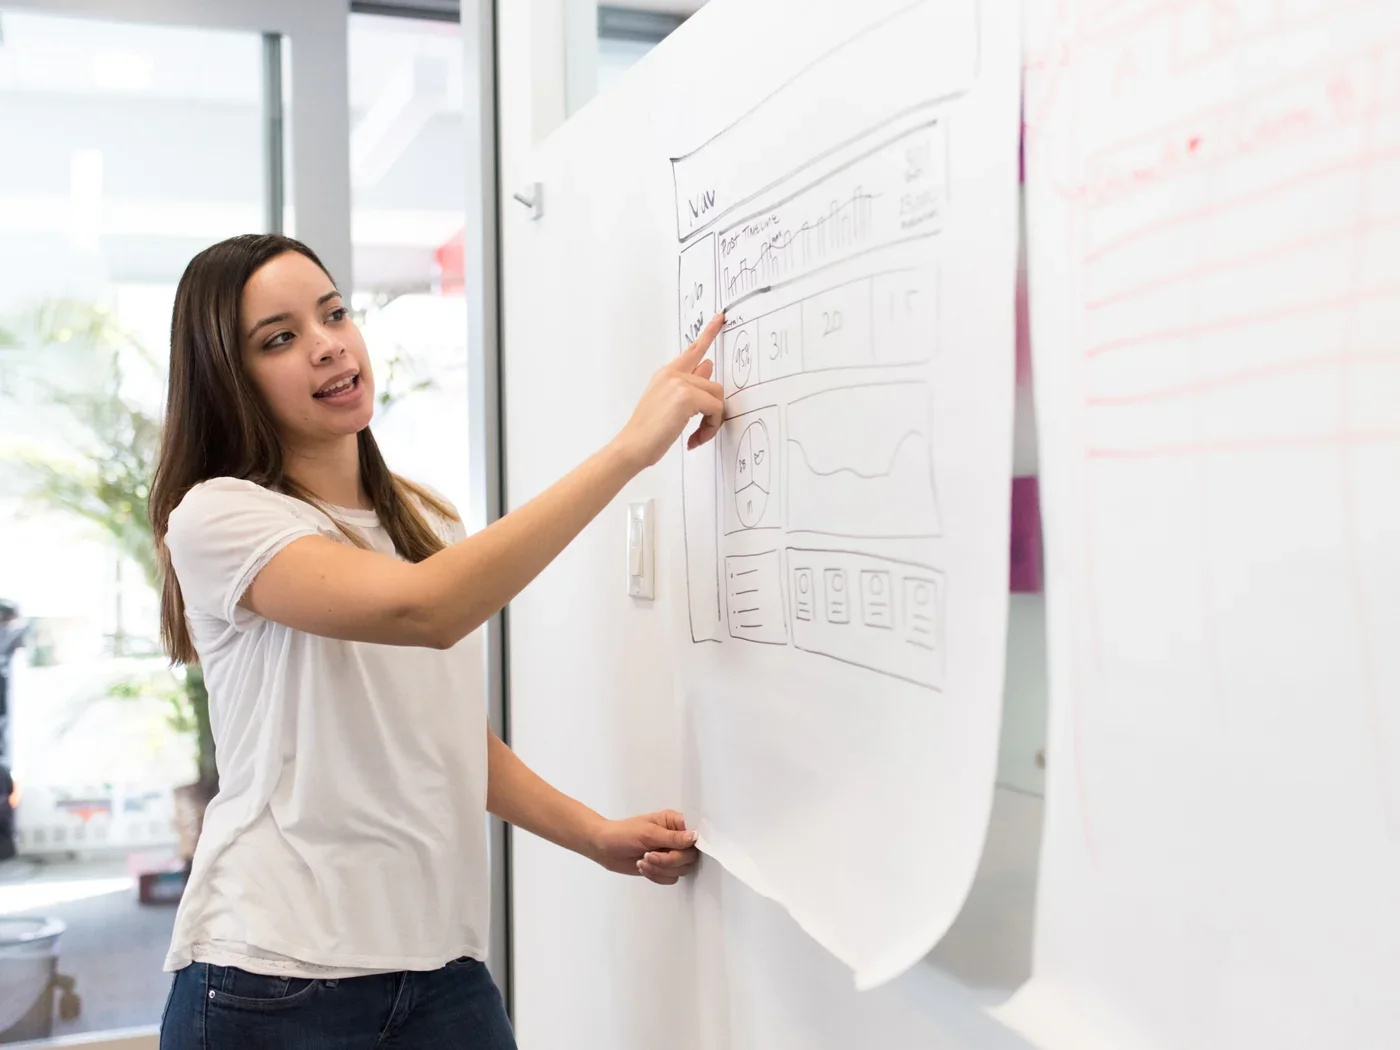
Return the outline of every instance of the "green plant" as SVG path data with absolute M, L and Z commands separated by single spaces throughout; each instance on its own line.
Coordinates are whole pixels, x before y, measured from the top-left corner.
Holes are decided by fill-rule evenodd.
M 376 403 L 381 417 L 392 408 L 413 394 L 432 389 L 436 386 L 436 380 L 426 373 L 420 360 L 396 340 L 391 343 L 387 354 L 376 355 L 374 374 L 376 390 Z M 353 316 L 356 324 L 363 327 L 372 322 L 373 316 L 390 305 L 397 296 L 393 293 L 376 293 L 369 303 L 354 311 Z
M 401 347 L 395 345 L 392 355 L 383 362 L 381 379 L 381 369 L 376 369 L 375 378 L 378 388 L 376 401 L 381 414 L 413 394 L 435 388 L 435 380 L 431 377 L 420 375 L 420 364 Z
M 30 505 L 75 516 L 89 523 L 140 570 L 145 582 L 159 594 L 160 584 L 154 539 L 148 516 L 149 486 L 159 451 L 161 414 L 124 390 L 124 371 L 138 367 L 155 388 L 163 385 L 160 367 L 148 350 L 101 307 L 75 300 L 50 300 L 0 327 L 0 347 L 12 358 L 16 349 L 31 363 L 26 376 L 33 400 L 50 409 L 58 409 L 67 425 L 67 455 L 33 448 L 18 449 L 8 458 L 21 477 L 21 489 Z M 201 667 L 186 667 L 180 680 L 184 695 L 173 701 L 172 724 L 194 737 L 201 784 L 212 784 L 217 778 L 206 688 Z M 381 412 L 435 384 L 397 344 L 387 363 L 378 401 Z M 67 357 L 68 370 L 94 382 L 54 382 L 49 363 Z M 125 688 L 148 696 L 151 685 L 139 683 L 118 684 L 116 696 Z M 112 641 L 119 656 L 125 652 L 128 640 L 120 634 Z
M 177 733 L 192 735 L 199 731 L 199 719 L 191 700 L 185 679 L 188 671 L 184 669 L 163 668 L 158 671 L 125 675 L 110 683 L 106 694 L 114 698 L 131 700 L 147 698 L 163 701 L 167 706 L 166 722 Z
M 28 378 L 32 397 L 43 407 L 60 410 L 65 425 L 66 455 L 33 448 L 16 449 L 9 457 L 27 503 L 36 507 L 82 518 L 141 570 L 144 581 L 158 593 L 160 584 L 154 539 L 147 512 L 150 480 L 159 450 L 160 416 L 123 391 L 123 370 L 134 365 L 149 369 L 153 380 L 159 373 L 152 356 L 102 308 L 69 300 L 55 300 L 23 315 L 6 332 L 11 343 L 27 347 L 38 366 Z M 217 776 L 203 673 L 197 666 L 184 670 L 178 727 L 193 736 L 201 781 L 212 783 Z M 62 357 L 67 349 L 69 370 L 85 376 L 98 375 L 99 381 L 58 383 L 50 378 L 44 362 Z M 119 635 L 113 642 L 119 656 L 125 649 L 127 640 Z

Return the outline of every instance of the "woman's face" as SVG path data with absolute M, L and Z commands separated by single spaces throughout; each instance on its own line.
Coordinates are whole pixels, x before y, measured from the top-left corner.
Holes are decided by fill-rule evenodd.
M 370 424 L 374 406 L 374 381 L 363 338 L 329 278 L 314 262 L 296 251 L 287 251 L 266 263 L 249 278 L 241 298 L 242 353 L 245 370 L 262 396 L 285 440 L 296 445 L 314 445 L 356 434 Z

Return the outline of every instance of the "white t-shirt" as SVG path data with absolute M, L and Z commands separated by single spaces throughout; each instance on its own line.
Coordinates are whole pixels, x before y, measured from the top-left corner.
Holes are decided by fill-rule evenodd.
M 193 487 L 171 515 L 166 540 L 206 680 L 221 790 L 209 807 L 164 968 L 175 971 L 195 961 L 237 966 L 250 971 L 312 978 L 437 968 L 462 955 L 483 959 L 488 941 L 489 879 L 485 804 L 487 784 L 486 718 L 479 646 L 474 636 L 445 651 L 344 641 L 307 634 L 264 619 L 237 604 L 254 578 L 273 556 L 299 537 L 318 534 L 349 543 L 328 516 L 309 504 L 239 479 L 217 478 Z M 340 520 L 359 531 L 375 550 L 394 554 L 390 538 L 372 511 L 331 508 Z M 463 526 L 423 508 L 425 516 L 448 544 L 464 537 Z

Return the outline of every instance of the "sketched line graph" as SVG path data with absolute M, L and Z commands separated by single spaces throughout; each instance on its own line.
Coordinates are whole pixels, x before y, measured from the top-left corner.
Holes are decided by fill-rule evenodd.
M 821 477 L 833 477 L 840 474 L 850 474 L 863 480 L 872 480 L 891 477 L 895 472 L 906 444 L 912 441 L 922 441 L 927 443 L 929 437 L 920 430 L 910 430 L 900 438 L 888 463 L 883 470 L 864 472 L 858 467 L 842 465 L 823 470 L 813 465 L 805 449 L 797 439 L 790 438 L 788 443 L 795 447 L 807 469 L 811 474 Z
M 934 474 L 929 389 L 922 381 L 909 381 L 840 387 L 793 401 L 787 408 L 787 523 L 790 533 L 881 539 L 926 538 L 941 536 L 942 520 Z

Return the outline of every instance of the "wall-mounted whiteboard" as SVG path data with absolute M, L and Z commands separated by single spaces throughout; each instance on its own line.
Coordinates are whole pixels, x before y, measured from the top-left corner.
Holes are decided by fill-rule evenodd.
M 668 90 L 653 101 L 657 136 L 669 156 L 677 345 L 685 346 L 718 309 L 728 318 L 712 352 L 728 415 L 716 441 L 681 460 L 684 535 L 676 538 L 677 630 L 702 848 L 758 891 L 778 900 L 810 934 L 853 968 L 863 987 L 891 978 L 925 955 L 956 918 L 979 862 L 996 772 L 1006 621 L 1014 359 L 1019 73 L 1018 5 L 964 0 L 876 0 L 870 3 L 715 0 L 688 26 Z
M 1035 981 L 1020 1004 L 1026 1027 L 1048 1047 L 1186 1050 L 1379 1050 L 1400 1045 L 1400 331 L 1400 13 L 1392 0 L 1190 0 L 1180 3 L 1071 1 L 1031 6 L 1026 126 L 1032 316 L 1050 597 L 1051 726 Z

